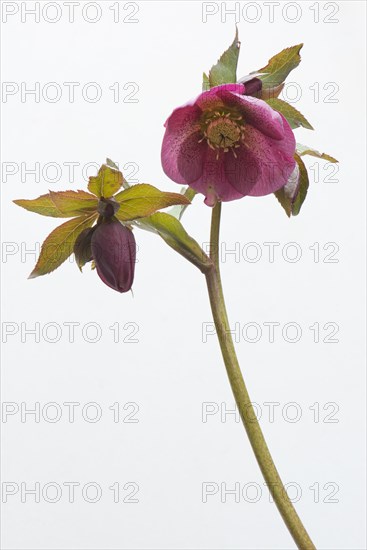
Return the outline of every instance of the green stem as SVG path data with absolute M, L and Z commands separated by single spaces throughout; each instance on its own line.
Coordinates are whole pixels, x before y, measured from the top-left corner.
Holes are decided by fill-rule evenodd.
M 210 242 L 211 249 L 210 256 L 213 264 L 206 274 L 207 284 L 213 316 L 224 362 L 232 389 L 241 417 L 259 466 L 272 496 L 284 521 L 290 532 L 298 548 L 304 550 L 311 550 L 315 547 L 288 496 L 274 463 L 265 440 L 250 399 L 241 371 L 236 354 L 230 330 L 221 282 L 219 264 L 219 236 L 221 209 L 221 205 L 219 201 L 213 209 Z

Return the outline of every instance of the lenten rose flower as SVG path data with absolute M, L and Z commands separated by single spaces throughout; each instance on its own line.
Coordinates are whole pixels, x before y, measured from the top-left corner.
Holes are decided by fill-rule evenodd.
M 247 195 L 254 196 L 262 196 L 276 191 L 286 184 L 295 167 L 295 140 L 292 130 L 283 115 L 275 111 L 264 101 L 246 94 L 246 84 L 226 84 L 207 90 L 185 105 L 174 110 L 165 123 L 166 132 L 163 139 L 161 156 L 163 171 L 176 183 L 188 185 L 205 196 L 205 203 L 212 207 L 217 201 L 231 201 Z

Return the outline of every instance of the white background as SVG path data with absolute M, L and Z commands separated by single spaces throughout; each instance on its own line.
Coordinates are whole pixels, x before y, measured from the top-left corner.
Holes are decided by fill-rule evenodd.
M 166 178 L 159 163 L 164 121 L 173 109 L 200 92 L 202 70 L 207 71 L 233 39 L 235 17 L 224 11 L 234 7 L 234 2 L 212 4 L 219 11 L 202 21 L 202 2 L 138 2 L 137 23 L 122 22 L 135 8 L 121 3 L 120 22 L 113 21 L 112 1 L 100 2 L 101 19 L 93 24 L 82 18 L 83 1 L 76 6 L 74 23 L 69 23 L 68 8 L 60 1 L 61 20 L 50 23 L 57 13 L 52 5 L 36 24 L 33 16 L 20 11 L 36 3 L 11 2 L 20 9 L 2 25 L 2 79 L 30 88 L 56 81 L 63 93 L 57 102 L 28 95 L 22 103 L 20 92 L 3 99 L 3 184 L 2 188 L 3 290 L 3 401 L 15 403 L 20 412 L 2 418 L 2 481 L 20 488 L 3 506 L 2 544 L 5 549 L 289 549 L 295 547 L 267 491 L 241 424 L 231 414 L 202 417 L 203 403 L 211 402 L 224 413 L 234 405 L 215 335 L 202 339 L 203 324 L 212 321 L 203 276 L 152 234 L 135 231 L 139 249 L 133 294 L 120 295 L 107 288 L 87 266 L 81 275 L 71 260 L 49 276 L 27 281 L 36 259 L 33 250 L 59 222 L 27 212 L 11 203 L 15 198 L 33 198 L 50 190 L 87 188 L 81 167 L 90 162 L 101 164 L 107 156 L 120 164 L 137 163 L 137 179 L 174 192 L 180 188 Z M 293 483 L 292 496 L 299 492 L 296 507 L 319 549 L 364 549 L 364 388 L 363 343 L 364 218 L 365 176 L 363 172 L 365 83 L 363 78 L 365 4 L 360 2 L 319 3 L 319 22 L 315 22 L 315 3 L 301 2 L 275 7 L 274 21 L 269 23 L 269 8 L 261 2 L 242 13 L 238 26 L 242 45 L 238 76 L 257 69 L 282 48 L 304 41 L 301 66 L 287 79 L 296 83 L 301 97 L 294 104 L 312 123 L 317 131 L 297 130 L 297 140 L 334 155 L 341 162 L 332 182 L 330 166 L 309 157 L 311 187 L 300 216 L 289 220 L 273 196 L 224 204 L 222 226 L 224 284 L 232 327 L 241 330 L 248 322 L 258 323 L 263 331 L 257 344 L 241 336 L 236 348 L 253 401 L 257 402 L 265 435 L 284 481 Z M 198 196 L 183 218 L 184 225 L 201 244 L 209 239 L 210 210 Z M 53 482 L 64 490 L 59 501 L 51 504 L 52 490 L 36 504 L 31 494 L 21 500 L 21 482 L 28 488 Z M 22 408 L 56 402 L 63 412 L 59 422 L 49 421 L 56 409 L 46 408 L 38 423 L 31 414 L 21 419 Z M 125 483 L 139 484 L 138 503 L 114 503 L 110 485 L 121 484 L 123 499 L 131 492 Z M 97 503 L 85 502 L 81 488 L 91 481 L 99 485 L 103 494 Z M 87 102 L 80 90 L 89 82 L 97 82 L 103 94 L 99 102 Z M 282 336 L 282 327 L 293 321 L 303 330 L 299 342 L 289 343 Z M 24 172 L 39 162 L 41 171 L 49 163 L 59 163 L 61 175 L 51 170 L 38 179 Z M 83 418 L 82 407 L 96 401 L 103 417 L 94 423 Z M 137 103 L 122 102 L 128 82 L 138 83 Z M 84 339 L 82 330 L 89 322 L 100 325 L 101 340 L 92 344 L 93 326 Z M 332 331 L 323 328 L 327 322 L 338 324 L 337 344 L 322 341 Z M 133 401 L 139 406 L 135 424 L 121 421 L 133 410 L 122 406 Z M 211 481 L 219 490 L 202 503 L 202 484 Z M 228 489 L 249 487 L 246 497 L 221 494 L 221 483 Z M 122 342 L 131 331 L 126 322 L 138 325 L 137 343 Z M 267 322 L 279 322 L 274 343 L 269 343 Z M 70 503 L 65 482 L 78 482 L 74 503 Z M 72 104 L 64 82 L 79 82 Z M 78 402 L 73 423 L 69 422 L 66 402 Z M 121 405 L 120 422 L 114 423 L 110 406 L 117 402 Z M 120 82 L 120 101 L 115 103 L 109 86 Z M 40 341 L 23 331 L 40 323 Z M 77 322 L 74 342 L 69 341 L 67 322 Z M 267 242 L 277 242 L 274 261 L 270 263 Z M 320 325 L 320 342 L 315 344 L 310 325 Z M 120 323 L 120 342 L 115 343 L 111 325 Z M 72 182 L 66 163 L 79 162 Z M 296 249 L 286 245 L 297 242 L 300 261 L 289 261 Z M 269 403 L 276 403 L 273 423 L 269 419 Z M 324 21 L 338 7 L 333 23 Z M 86 12 L 89 19 L 96 17 L 93 6 Z M 6 175 L 10 162 L 17 173 Z M 238 256 L 224 253 L 236 248 Z M 319 262 L 313 256 L 319 245 Z M 313 180 L 318 165 L 319 182 Z M 257 249 L 259 260 L 251 262 Z M 254 338 L 254 325 L 247 338 Z

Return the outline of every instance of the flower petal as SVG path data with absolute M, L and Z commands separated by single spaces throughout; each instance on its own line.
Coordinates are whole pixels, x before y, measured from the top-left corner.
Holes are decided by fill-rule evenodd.
M 286 130 L 286 134 L 283 140 L 279 141 L 266 136 L 254 127 L 248 127 L 245 136 L 245 143 L 243 147 L 236 149 L 237 159 L 228 158 L 227 163 L 227 176 L 231 184 L 241 193 L 252 196 L 262 196 L 276 191 L 284 185 L 285 185 L 294 169 L 295 165 L 295 161 L 293 157 L 295 149 L 295 140 L 291 129 Z M 236 169 L 236 160 L 240 167 Z M 250 175 L 246 175 L 246 166 Z M 253 184 L 251 187 L 251 181 L 250 177 L 251 175 Z
M 242 84 L 226 84 L 224 85 L 216 86 L 207 91 L 202 93 L 196 98 L 195 103 L 202 111 L 209 110 L 214 110 L 223 107 L 227 97 L 227 95 L 232 93 L 243 94 L 245 93 L 245 86 Z
M 200 153 L 202 149 L 198 143 L 201 137 L 199 130 L 199 119 L 202 112 L 197 105 L 188 104 L 189 105 L 176 109 L 168 119 L 165 124 L 166 128 L 161 151 L 161 160 L 163 169 L 167 176 L 177 183 L 184 184 L 188 184 L 199 177 L 202 163 Z
M 203 158 L 202 173 L 200 177 L 189 186 L 206 196 L 205 203 L 212 207 L 215 203 L 215 198 L 224 201 L 229 201 L 242 198 L 244 194 L 240 192 L 232 186 L 228 179 L 226 171 L 225 159 L 230 153 L 225 153 L 222 151 L 218 151 L 211 149 L 206 143 L 206 149 Z
M 162 167 L 166 175 L 175 182 L 181 184 L 190 184 L 201 176 L 203 168 L 203 158 L 207 144 L 203 142 L 199 143 L 202 136 L 199 131 L 195 131 L 187 136 L 184 136 L 182 140 L 177 139 L 177 135 L 170 133 L 167 128 L 163 141 L 161 156 Z
M 256 128 L 265 135 L 275 139 L 283 139 L 285 131 L 281 115 L 273 109 L 264 101 L 255 97 L 238 94 L 224 91 L 221 95 L 227 107 L 236 107 L 243 115 L 246 123 Z
M 251 191 L 258 182 L 262 174 L 262 168 L 260 159 L 253 151 L 244 146 L 235 149 L 236 157 L 230 152 L 227 153 L 224 160 L 226 177 L 230 185 L 239 193 L 243 196 L 251 194 Z

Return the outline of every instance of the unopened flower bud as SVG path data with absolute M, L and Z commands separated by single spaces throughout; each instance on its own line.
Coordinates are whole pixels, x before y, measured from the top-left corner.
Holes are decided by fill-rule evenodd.
M 113 198 L 109 199 L 106 199 L 102 197 L 99 201 L 98 206 L 98 212 L 103 218 L 107 220 L 113 217 L 119 209 L 120 208 L 120 204 Z
M 258 77 L 257 79 L 256 77 L 249 80 L 245 83 L 245 95 L 254 96 L 258 96 L 262 89 L 262 82 Z
M 106 285 L 115 290 L 122 293 L 130 290 L 132 286 L 134 275 L 136 256 L 136 245 L 134 236 L 132 231 L 118 221 L 107 221 L 97 226 L 92 236 L 91 243 L 91 248 L 98 275 Z
M 74 252 L 76 261 L 78 266 L 80 270 L 87 262 L 92 261 L 91 239 L 96 227 L 87 228 L 82 231 L 77 238 L 74 245 Z

